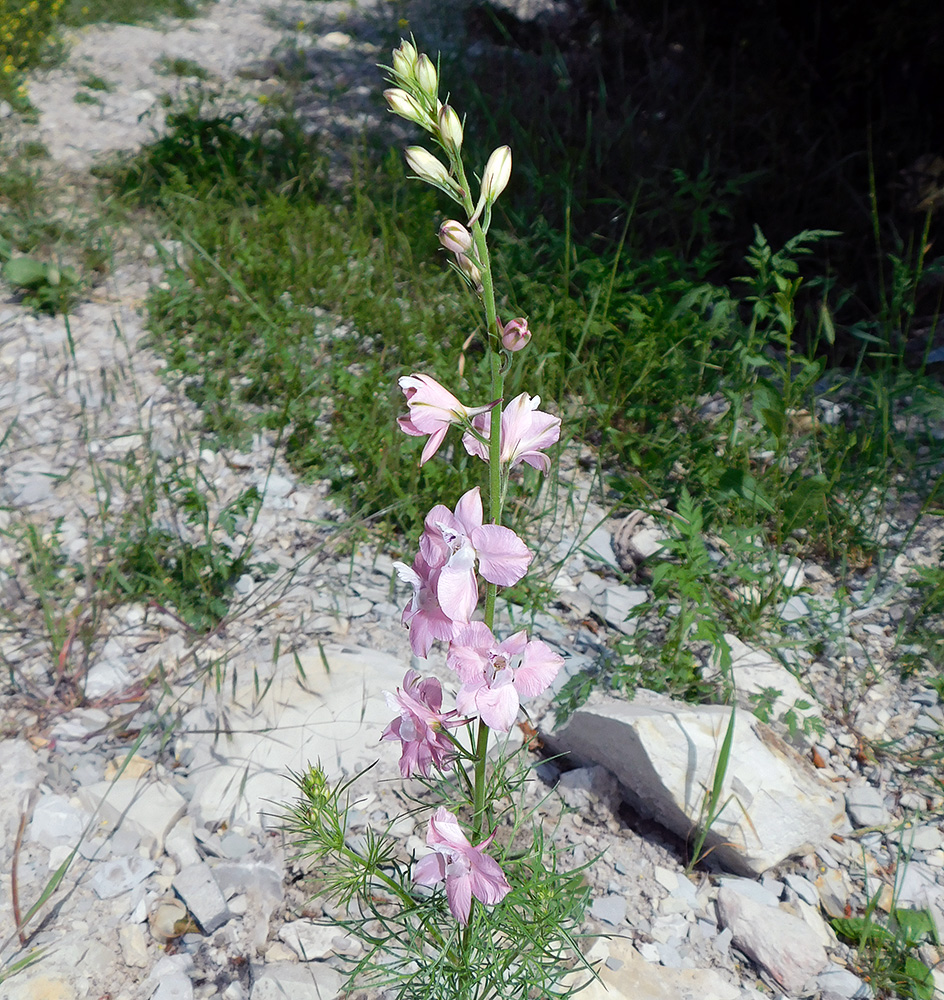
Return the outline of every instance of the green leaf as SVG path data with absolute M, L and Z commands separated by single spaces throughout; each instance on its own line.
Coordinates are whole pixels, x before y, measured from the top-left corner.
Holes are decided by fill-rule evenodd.
M 902 969 L 903 974 L 911 983 L 912 996 L 920 1000 L 931 1000 L 935 992 L 935 987 L 933 974 L 930 968 L 918 959 L 908 955 L 904 961 Z
M 825 301 L 821 304 L 820 312 L 821 324 L 824 336 L 828 344 L 833 347 L 835 340 L 835 328 L 831 313 Z
M 733 495 L 747 501 L 768 514 L 772 514 L 776 511 L 774 506 L 758 481 L 753 478 L 750 474 L 740 469 L 728 469 L 720 476 L 719 487 L 723 495 Z
M 916 945 L 928 940 L 936 941 L 936 928 L 932 917 L 929 911 L 899 908 L 894 910 L 892 915 L 909 947 Z
M 789 534 L 797 524 L 803 523 L 817 510 L 821 508 L 829 486 L 827 478 L 821 474 L 801 478 L 801 470 L 797 469 L 786 483 L 787 490 L 793 485 L 793 490 L 788 492 L 783 507 L 784 520 L 783 525 L 784 534 Z
M 838 935 L 857 946 L 868 944 L 876 947 L 893 946 L 895 941 L 894 935 L 870 918 L 866 917 L 855 917 L 851 918 L 834 918 L 829 922 Z
M 23 256 L 8 260 L 3 267 L 3 275 L 10 283 L 18 287 L 33 288 L 47 283 L 48 278 L 47 265 L 31 257 Z
M 778 391 L 767 380 L 760 380 L 754 388 L 753 397 L 753 411 L 755 416 L 768 431 L 779 439 L 783 436 L 786 423 L 784 400 L 782 394 Z

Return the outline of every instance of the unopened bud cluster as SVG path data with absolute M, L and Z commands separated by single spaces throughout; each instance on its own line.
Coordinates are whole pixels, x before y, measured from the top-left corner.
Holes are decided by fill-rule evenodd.
M 411 41 L 401 40 L 401 44 L 393 53 L 390 82 L 394 85 L 383 92 L 392 112 L 418 125 L 430 134 L 446 155 L 448 166 L 423 147 L 411 146 L 406 151 L 407 164 L 415 177 L 441 190 L 466 209 L 469 227 L 479 224 L 485 233 L 489 227 L 491 206 L 508 184 L 511 171 L 511 149 L 507 146 L 498 147 L 490 156 L 482 176 L 478 201 L 474 205 L 470 196 L 461 159 L 463 124 L 456 110 L 438 99 L 438 70 L 426 53 L 419 53 Z M 457 265 L 467 274 L 477 266 L 470 260 L 466 266 L 459 260 Z M 458 255 L 466 252 L 447 247 Z

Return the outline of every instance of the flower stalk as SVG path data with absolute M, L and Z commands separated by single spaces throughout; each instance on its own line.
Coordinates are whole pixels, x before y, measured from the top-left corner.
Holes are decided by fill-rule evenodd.
M 537 409 L 541 399 L 523 393 L 510 402 L 504 399 L 507 372 L 524 358 L 532 334 L 524 317 L 500 321 L 487 237 L 495 201 L 510 185 L 512 150 L 505 145 L 491 152 L 475 199 L 463 159 L 463 118 L 438 98 L 439 66 L 411 42 L 403 41 L 394 53 L 386 99 L 392 112 L 424 129 L 438 149 L 410 145 L 404 155 L 414 178 L 445 193 L 465 214 L 440 224 L 439 240 L 477 296 L 483 309 L 488 360 L 488 387 L 471 406 L 429 375 L 417 371 L 398 378 L 408 411 L 397 420 L 405 436 L 424 438 L 419 465 L 432 461 L 449 435 L 458 433 L 466 453 L 487 463 L 485 503 L 479 486 L 468 490 L 452 505 L 440 502 L 429 510 L 412 564 L 394 563 L 397 576 L 413 590 L 401 616 L 415 657 L 426 658 L 436 643 L 447 644 L 446 665 L 456 677 L 455 709 L 444 708 L 441 681 L 409 669 L 400 688 L 386 696 L 395 715 L 380 739 L 399 745 L 401 777 L 425 783 L 445 800 L 428 818 L 426 842 L 431 852 L 404 865 L 386 839 L 372 840 L 364 857 L 347 844 L 344 818 L 330 817 L 337 798 L 327 799 L 313 779 L 317 807 L 300 812 L 299 829 L 313 828 L 319 857 L 334 853 L 338 864 L 353 869 L 333 882 L 342 897 L 354 886 L 381 885 L 402 908 L 398 917 L 372 898 L 361 902 L 374 917 L 359 924 L 370 947 L 351 979 L 380 950 L 391 956 L 412 996 L 433 1000 L 481 1000 L 501 996 L 568 996 L 557 988 L 572 955 L 573 931 L 587 898 L 568 884 L 567 896 L 554 892 L 564 884 L 554 862 L 545 863 L 543 838 L 537 828 L 532 845 L 498 846 L 493 823 L 528 772 L 524 764 L 508 777 L 515 753 L 489 757 L 491 733 L 510 733 L 524 701 L 547 690 L 564 661 L 549 645 L 522 632 L 499 639 L 496 617 L 498 588 L 516 585 L 526 574 L 534 553 L 502 519 L 512 470 L 523 462 L 546 474 L 551 466 L 546 451 L 559 439 L 561 419 Z M 371 967 L 383 985 L 397 981 L 389 960 Z M 525 825 L 517 813 L 505 832 L 516 838 Z M 436 920 L 451 918 L 452 927 L 431 933 Z M 414 986 L 428 971 L 428 990 L 420 994 Z M 459 370 L 470 341 L 460 337 Z M 480 584 L 484 581 L 484 607 L 479 609 Z M 376 923 L 391 930 L 377 938 Z

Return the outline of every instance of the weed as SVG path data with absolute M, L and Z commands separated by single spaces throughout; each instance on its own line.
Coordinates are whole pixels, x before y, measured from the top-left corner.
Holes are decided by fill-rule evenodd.
M 923 943 L 939 944 L 932 915 L 926 910 L 918 910 L 894 907 L 886 924 L 878 922 L 876 914 L 877 893 L 869 902 L 866 912 L 862 917 L 833 918 L 830 922 L 837 934 L 856 948 L 861 970 L 872 987 L 882 996 L 894 995 L 912 1000 L 931 1000 L 936 992 L 932 970 L 912 953 Z
M 94 74 L 90 74 L 78 81 L 80 87 L 97 92 L 111 92 L 115 89 L 113 84 L 104 78 Z
M 187 626 L 200 634 L 214 628 L 227 614 L 235 583 L 246 572 L 265 575 L 271 568 L 251 563 L 252 547 L 250 542 L 236 543 L 237 528 L 252 517 L 262 499 L 253 485 L 213 513 L 209 502 L 214 496 L 213 485 L 198 474 L 176 465 L 159 471 L 155 462 L 142 463 L 130 453 L 121 477 L 122 490 L 136 498 L 136 503 L 125 513 L 124 522 L 99 544 L 109 557 L 104 564 L 102 584 L 106 591 L 123 600 L 134 602 L 145 601 L 174 611 Z
M 168 16 L 172 17 L 187 18 L 196 16 L 202 4 L 202 0 L 68 0 L 62 10 L 62 22 L 69 27 L 81 27 L 88 24 L 109 23 L 137 24 Z
M 74 267 L 47 263 L 28 255 L 13 256 L 11 245 L 0 236 L 0 258 L 3 278 L 22 293 L 23 301 L 39 311 L 52 313 L 67 312 L 77 296 L 82 284 Z
M 153 64 L 155 71 L 165 75 L 202 80 L 207 80 L 209 75 L 206 69 L 192 59 L 179 57 L 174 58 L 164 55 Z

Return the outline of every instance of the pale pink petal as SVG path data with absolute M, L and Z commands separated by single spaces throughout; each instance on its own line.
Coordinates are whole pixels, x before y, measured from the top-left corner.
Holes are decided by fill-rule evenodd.
M 409 416 L 410 415 L 397 417 L 397 422 L 401 430 L 405 433 L 411 436 L 424 436 L 426 432 L 421 430 L 415 426 Z
M 512 683 L 506 683 L 498 686 L 482 689 L 477 692 L 476 703 L 482 721 L 492 729 L 501 732 L 508 732 L 514 723 L 520 706 L 518 693 Z
M 468 453 L 481 459 L 487 462 L 489 458 L 488 446 L 469 432 L 464 432 L 462 439 L 462 443 Z M 489 415 L 476 416 L 472 421 L 473 426 L 487 438 L 489 429 L 490 419 Z
M 446 875 L 445 859 L 442 854 L 434 852 L 421 859 L 415 864 L 413 872 L 413 881 L 425 886 L 432 887 L 445 879 Z
M 497 645 L 495 651 L 508 659 L 521 655 L 527 647 L 528 641 L 526 629 L 514 634 Z
M 397 381 L 403 391 L 410 410 L 409 419 L 414 427 L 424 434 L 434 432 L 443 421 L 447 424 L 460 420 L 466 409 L 456 397 L 430 376 L 419 374 L 402 377 Z
M 426 841 L 428 845 L 436 849 L 444 848 L 456 851 L 460 851 L 471 848 L 469 841 L 461 829 L 457 817 L 441 805 L 429 818 Z
M 422 451 L 420 461 L 420 466 L 426 463 L 431 457 L 433 457 L 443 442 L 448 430 L 448 426 L 443 426 L 431 433 Z
M 474 529 L 482 527 L 483 521 L 483 507 L 479 487 L 475 487 L 464 494 L 457 503 L 455 510 L 455 518 L 461 525 L 467 535 L 471 535 Z
M 464 684 L 456 694 L 456 709 L 462 716 L 475 716 L 479 714 L 477 699 L 480 691 L 487 688 L 483 678 Z
M 417 685 L 416 697 L 422 702 L 426 704 L 433 713 L 439 715 L 442 703 L 442 690 L 440 682 L 434 678 L 426 678 Z M 418 681 L 419 675 L 412 671 L 416 677 Z
M 490 629 L 482 621 L 475 621 L 460 627 L 451 643 L 447 656 L 447 666 L 456 671 L 464 681 L 481 675 L 488 663 L 488 653 L 495 641 Z
M 514 676 L 514 686 L 522 697 L 532 697 L 546 690 L 553 681 L 563 664 L 563 658 L 552 650 L 547 644 L 540 640 L 533 640 L 526 645 L 522 661 Z
M 439 568 L 447 562 L 451 554 L 451 550 L 444 539 L 442 530 L 437 524 L 449 524 L 454 521 L 453 516 L 449 510 L 442 505 L 436 505 L 426 517 L 424 530 L 420 536 L 419 547 L 419 553 L 430 572 L 434 569 Z
M 446 879 L 446 893 L 450 910 L 458 922 L 463 926 L 467 924 L 471 908 L 472 888 L 470 875 Z
M 470 858 L 472 866 L 469 878 L 472 893 L 482 902 L 489 905 L 497 904 L 512 890 L 497 860 L 482 853 L 480 848 L 472 848 L 477 853 Z
M 511 529 L 497 525 L 485 525 L 475 529 L 469 537 L 479 559 L 479 571 L 487 581 L 503 586 L 513 585 L 523 578 L 533 557 L 527 547 Z
M 437 596 L 440 606 L 447 617 L 458 623 L 467 624 L 478 603 L 478 587 L 474 570 L 475 554 L 471 547 L 466 545 L 453 555 L 449 562 L 440 572 L 437 589 Z
M 526 452 L 519 455 L 516 461 L 512 465 L 523 463 L 531 466 L 546 475 L 549 471 L 551 466 L 550 458 L 547 455 L 540 452 Z

